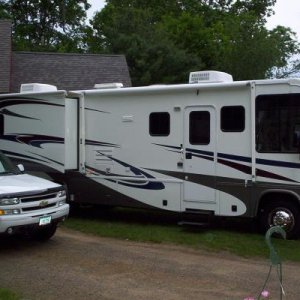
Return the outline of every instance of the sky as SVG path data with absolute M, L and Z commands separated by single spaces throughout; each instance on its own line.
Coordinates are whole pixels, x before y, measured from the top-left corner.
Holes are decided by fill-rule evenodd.
M 281 25 L 286 27 L 290 27 L 297 35 L 298 42 L 300 39 L 300 0 L 277 0 L 274 8 L 275 14 L 268 19 L 267 26 L 268 30 L 272 29 L 278 25 Z M 101 10 L 105 5 L 105 0 L 89 0 L 89 2 L 92 6 L 88 12 L 88 17 L 91 18 L 95 12 Z

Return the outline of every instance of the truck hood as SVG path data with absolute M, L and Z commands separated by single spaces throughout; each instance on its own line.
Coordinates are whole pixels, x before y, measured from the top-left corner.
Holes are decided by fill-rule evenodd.
M 28 192 L 41 191 L 46 190 L 50 188 L 54 188 L 59 186 L 59 185 L 53 182 L 34 176 L 27 174 L 21 174 L 17 175 L 8 175 L 0 176 L 0 195 L 3 194 L 17 193 Z

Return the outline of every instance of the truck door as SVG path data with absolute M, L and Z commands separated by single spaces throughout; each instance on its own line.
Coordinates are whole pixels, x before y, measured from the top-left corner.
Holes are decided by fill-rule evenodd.
M 216 172 L 216 140 L 215 136 L 216 126 L 216 115 L 215 108 L 211 106 L 194 106 L 185 109 L 184 120 L 184 127 L 183 162 L 185 177 L 184 186 L 183 205 L 185 209 L 209 209 L 210 205 L 214 206 L 216 202 L 216 192 L 215 188 L 216 182 L 215 176 Z

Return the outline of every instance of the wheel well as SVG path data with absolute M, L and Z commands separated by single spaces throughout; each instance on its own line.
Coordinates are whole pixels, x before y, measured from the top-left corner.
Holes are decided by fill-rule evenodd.
M 268 192 L 262 196 L 259 202 L 257 213 L 261 213 L 263 209 L 267 204 L 271 202 L 283 200 L 289 203 L 293 203 L 295 205 L 300 209 L 300 201 L 298 197 L 292 193 L 290 192 Z

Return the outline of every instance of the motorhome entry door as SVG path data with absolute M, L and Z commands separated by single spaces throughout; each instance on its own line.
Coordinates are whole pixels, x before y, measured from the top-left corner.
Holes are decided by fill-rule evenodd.
M 200 209 L 206 205 L 204 204 L 211 205 L 216 203 L 216 192 L 215 188 L 216 182 L 215 176 L 216 172 L 216 138 L 215 134 L 216 130 L 216 115 L 215 108 L 211 106 L 194 106 L 185 108 L 184 121 L 183 167 L 185 175 L 184 186 L 183 204 L 185 208 Z

